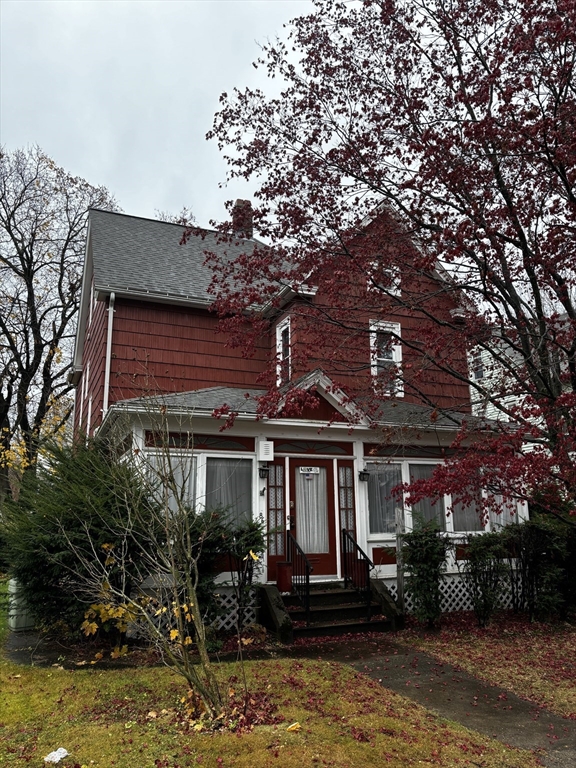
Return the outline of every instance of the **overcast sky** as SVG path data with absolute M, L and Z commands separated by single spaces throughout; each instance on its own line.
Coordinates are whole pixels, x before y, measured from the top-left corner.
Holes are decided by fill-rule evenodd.
M 283 33 L 282 24 L 312 9 L 310 0 L 0 0 L 0 142 L 7 150 L 37 144 L 68 172 L 109 188 L 126 213 L 153 218 L 157 209 L 176 213 L 185 205 L 192 209 L 200 225 L 225 217 L 224 200 L 250 196 L 251 188 L 239 183 L 221 190 L 218 185 L 225 180 L 226 168 L 215 143 L 205 141 L 221 93 L 237 87 L 264 85 L 263 76 L 251 66 L 259 53 L 258 44 Z

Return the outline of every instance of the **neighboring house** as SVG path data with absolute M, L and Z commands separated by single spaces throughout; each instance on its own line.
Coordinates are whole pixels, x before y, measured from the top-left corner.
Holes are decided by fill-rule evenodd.
M 469 354 L 469 374 L 471 383 L 470 391 L 472 414 L 480 418 L 507 422 L 511 419 L 506 409 L 513 408 L 520 403 L 520 398 L 510 393 L 516 383 L 510 374 L 510 369 L 520 369 L 523 365 L 518 355 L 506 354 L 506 350 L 501 340 L 495 337 L 491 352 L 478 346 Z M 505 365 L 499 362 L 499 358 L 503 360 Z
M 348 529 L 378 567 L 381 577 L 394 577 L 396 519 L 410 531 L 414 512 L 389 493 L 399 483 L 429 476 L 448 451 L 459 423 L 470 411 L 469 386 L 433 370 L 422 384 L 433 400 L 454 408 L 450 418 L 421 405 L 393 374 L 411 357 L 408 342 L 422 332 L 419 319 L 404 311 L 374 321 L 367 315 L 365 343 L 356 345 L 349 354 L 355 356 L 354 373 L 321 369 L 311 359 L 309 371 L 291 362 L 298 343 L 297 296 L 289 290 L 272 318 L 271 329 L 252 357 L 243 357 L 240 349 L 229 346 L 210 307 L 210 272 L 204 263 L 206 251 L 226 253 L 228 259 L 259 246 L 246 223 L 233 244 L 222 245 L 215 232 L 199 231 L 181 245 L 183 226 L 97 210 L 91 210 L 73 375 L 76 386 L 75 428 L 91 435 L 122 424 L 134 446 L 153 463 L 157 450 L 154 438 L 154 415 L 161 405 L 169 419 L 171 449 L 185 460 L 188 499 L 198 507 L 227 507 L 236 519 L 262 518 L 271 532 L 261 579 L 275 581 L 278 562 L 286 559 L 285 530 L 291 530 L 314 566 L 313 579 L 342 577 L 340 530 Z M 257 399 L 265 393 L 258 379 L 272 356 L 276 359 L 278 387 L 297 381 L 300 388 L 317 393 L 318 408 L 306 407 L 299 417 L 258 418 Z M 476 511 L 458 506 L 447 516 L 452 501 L 448 496 L 434 505 L 424 499 L 415 510 L 426 519 L 435 517 L 447 532 L 462 533 L 482 529 Z M 348 379 L 378 376 L 382 371 L 392 375 L 387 394 L 381 397 L 377 410 L 363 411 L 361 401 L 352 402 L 343 390 Z M 214 412 L 224 406 L 237 413 L 233 427 L 224 431 Z M 455 309 L 448 291 L 440 312 Z M 393 291 L 402 291 L 401 278 L 394 277 Z M 311 301 L 322 300 L 310 289 Z

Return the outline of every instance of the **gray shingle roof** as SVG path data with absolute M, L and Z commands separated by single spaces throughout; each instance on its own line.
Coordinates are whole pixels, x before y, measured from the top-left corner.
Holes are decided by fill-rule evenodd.
M 245 414 L 256 415 L 257 407 L 256 398 L 265 394 L 265 390 L 250 390 L 232 387 L 218 386 L 192 391 L 154 396 L 150 396 L 119 401 L 115 407 L 140 408 L 144 411 L 157 405 L 165 406 L 168 410 L 181 411 L 211 411 L 221 407 L 225 404 L 229 406 L 232 411 Z
M 455 411 L 439 411 L 431 407 L 398 400 L 383 400 L 378 405 L 371 404 L 369 412 L 375 423 L 383 425 L 390 424 L 415 428 L 429 428 L 454 429 L 460 426 L 464 420 L 468 421 L 475 420 L 471 415 Z M 362 401 L 357 404 L 362 408 Z
M 232 243 L 219 243 L 216 232 L 205 230 L 191 236 L 186 244 L 180 246 L 180 240 L 186 228 L 179 225 L 99 210 L 94 208 L 90 212 L 90 229 L 94 274 L 94 290 L 106 293 L 112 291 L 121 294 L 149 295 L 157 299 L 162 297 L 209 304 L 213 299 L 207 291 L 211 278 L 210 270 L 204 264 L 206 250 L 217 253 L 222 258 L 233 259 L 242 253 L 251 252 L 256 245 L 264 246 L 256 240 L 239 238 Z
M 156 406 L 164 406 L 170 411 L 197 411 L 210 412 L 221 407 L 225 404 L 233 411 L 244 415 L 257 416 L 257 398 L 265 394 L 267 390 L 219 386 L 186 392 L 130 399 L 118 402 L 114 407 L 120 409 L 127 408 L 145 411 Z M 473 417 L 457 412 L 440 413 L 432 415 L 434 410 L 429 407 L 397 400 L 387 400 L 380 403 L 376 413 L 371 414 L 375 423 L 381 425 L 405 426 L 414 429 L 456 429 L 464 419 L 478 421 Z

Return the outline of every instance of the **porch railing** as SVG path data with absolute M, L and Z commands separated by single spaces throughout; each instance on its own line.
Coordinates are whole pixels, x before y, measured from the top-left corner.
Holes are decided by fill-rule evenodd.
M 299 598 L 305 610 L 306 621 L 306 625 L 309 626 L 310 606 L 310 578 L 313 568 L 308 559 L 291 532 L 287 532 L 287 550 L 288 560 L 292 565 L 292 586 Z
M 367 621 L 370 621 L 371 615 L 371 599 L 370 570 L 375 566 L 371 560 L 359 546 L 354 538 L 347 529 L 342 529 L 341 534 L 343 571 L 344 581 L 346 587 L 351 586 L 356 590 L 365 601 L 367 610 Z

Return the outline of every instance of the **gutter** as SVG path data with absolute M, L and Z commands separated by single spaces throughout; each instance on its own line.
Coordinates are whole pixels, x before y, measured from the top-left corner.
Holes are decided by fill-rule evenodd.
M 105 370 L 104 386 L 103 409 L 102 407 L 103 414 L 102 418 L 104 419 L 108 410 L 109 398 L 110 368 L 111 370 L 112 339 L 113 323 L 115 299 L 115 292 L 110 293 L 108 312 L 107 338 L 106 347 Z

